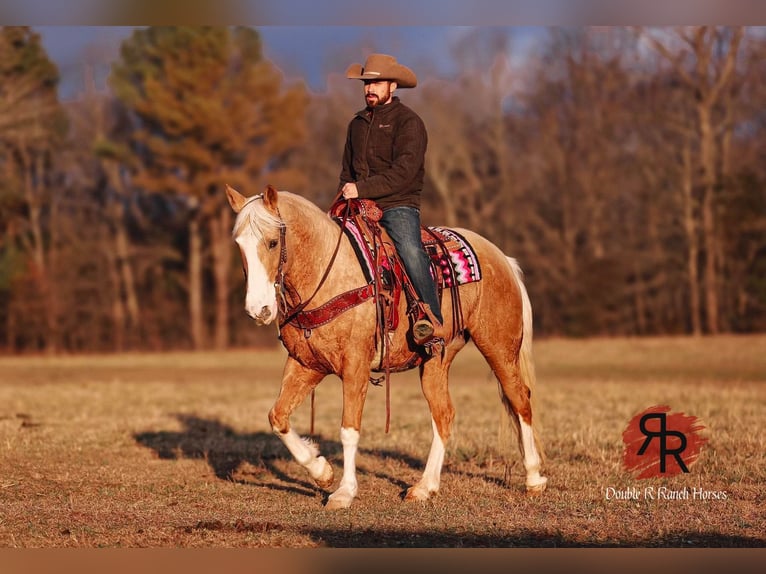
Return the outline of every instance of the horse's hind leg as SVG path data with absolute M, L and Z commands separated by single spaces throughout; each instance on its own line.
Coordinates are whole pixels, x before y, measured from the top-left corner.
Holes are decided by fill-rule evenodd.
M 541 452 L 532 422 L 532 411 L 530 389 L 513 381 L 515 375 L 507 376 L 498 375 L 501 398 L 510 419 L 517 431 L 519 442 L 519 447 L 522 454 L 526 475 L 526 490 L 531 493 L 538 493 L 544 491 L 547 483 L 547 478 L 540 474 L 542 463 Z M 510 385 L 506 382 L 510 380 Z
M 519 445 L 526 473 L 526 490 L 531 493 L 543 492 L 548 479 L 540 474 L 542 463 L 542 451 L 538 443 L 534 427 L 530 385 L 527 380 L 534 377 L 533 367 L 528 348 L 520 348 L 520 341 L 512 341 L 500 347 L 496 342 L 489 346 L 480 335 L 473 340 L 492 368 L 498 380 L 501 398 L 512 424 L 518 432 Z
M 451 433 L 451 427 L 456 413 L 448 390 L 448 372 L 451 361 L 456 351 L 452 351 L 450 357 L 445 360 L 435 357 L 425 363 L 421 368 L 421 384 L 424 395 L 428 403 L 432 418 L 433 438 L 423 475 L 419 482 L 407 490 L 404 500 L 426 500 L 439 490 L 441 474 L 445 452 L 445 445 Z
M 331 466 L 324 457 L 319 455 L 318 447 L 311 441 L 300 437 L 290 425 L 289 419 L 291 414 L 324 377 L 322 373 L 304 367 L 292 358 L 288 358 L 283 375 L 281 390 L 277 399 L 269 414 L 269 420 L 275 434 L 281 439 L 298 463 L 305 467 L 320 488 L 329 489 L 333 482 L 333 471 Z

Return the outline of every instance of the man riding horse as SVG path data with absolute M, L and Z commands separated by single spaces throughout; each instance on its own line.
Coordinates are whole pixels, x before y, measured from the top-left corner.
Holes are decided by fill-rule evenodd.
M 434 333 L 443 323 L 436 285 L 430 271 L 430 260 L 423 247 L 421 236 L 420 201 L 424 178 L 424 169 L 427 135 L 424 123 L 414 111 L 402 103 L 394 93 L 397 88 L 414 88 L 417 84 L 416 76 L 410 69 L 398 63 L 391 55 L 371 54 L 363 65 L 354 63 L 347 70 L 347 78 L 363 80 L 366 108 L 356 113 L 349 123 L 340 176 L 339 193 L 345 199 L 361 198 L 374 200 L 384 213 L 379 222 L 391 238 L 422 306 L 423 314 L 413 325 L 413 339 L 417 345 L 425 345 L 434 338 Z

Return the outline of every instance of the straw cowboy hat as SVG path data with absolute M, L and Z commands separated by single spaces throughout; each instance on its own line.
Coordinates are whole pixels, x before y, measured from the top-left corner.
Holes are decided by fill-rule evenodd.
M 353 64 L 349 66 L 346 72 L 347 78 L 351 79 L 370 80 L 382 80 L 395 81 L 399 88 L 414 88 L 417 84 L 417 79 L 414 73 L 409 68 L 398 63 L 393 56 L 382 54 L 371 54 L 367 59 L 364 65 L 358 64 Z

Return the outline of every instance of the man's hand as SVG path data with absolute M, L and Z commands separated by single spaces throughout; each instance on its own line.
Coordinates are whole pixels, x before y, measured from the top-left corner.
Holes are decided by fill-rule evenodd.
M 360 197 L 358 191 L 356 184 L 352 182 L 344 184 L 341 190 L 342 191 L 342 195 L 344 199 L 352 199 Z

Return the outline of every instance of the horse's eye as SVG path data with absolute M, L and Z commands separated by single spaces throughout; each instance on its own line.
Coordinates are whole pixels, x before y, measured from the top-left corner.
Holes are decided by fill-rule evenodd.
M 273 239 L 269 241 L 268 247 L 269 249 L 273 249 L 277 247 L 278 243 L 278 241 L 274 239 Z

